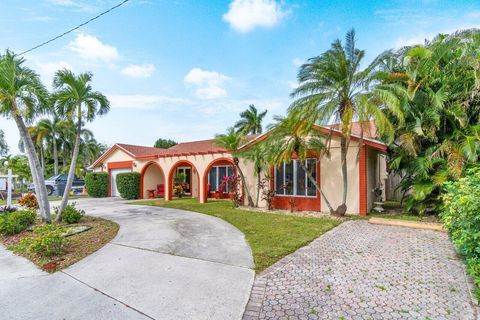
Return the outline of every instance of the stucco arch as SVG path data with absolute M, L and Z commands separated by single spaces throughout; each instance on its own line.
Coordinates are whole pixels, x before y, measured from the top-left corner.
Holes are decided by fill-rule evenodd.
M 168 179 L 168 200 L 172 200 L 173 190 L 173 176 L 179 166 L 189 166 L 196 172 L 192 172 L 192 174 L 195 174 L 197 178 L 198 183 L 197 190 L 197 198 L 200 203 L 201 199 L 200 197 L 201 189 L 201 183 L 200 176 L 199 172 L 197 168 L 193 163 L 188 160 L 186 160 L 182 159 L 174 163 L 169 172 Z M 193 189 L 192 191 L 192 198 L 193 196 Z
M 212 167 L 216 165 L 227 164 L 231 165 L 234 169 L 236 172 L 236 169 L 233 160 L 230 158 L 223 157 L 212 160 L 206 168 L 203 175 L 203 179 L 202 183 L 204 192 L 203 197 L 203 201 L 207 203 L 208 195 L 207 189 L 208 181 L 208 175 Z
M 162 179 L 158 182 L 165 184 L 166 177 L 165 176 L 163 168 L 162 168 L 158 162 L 154 161 L 148 161 L 142 168 L 140 175 L 140 189 L 141 195 L 140 193 L 140 198 L 145 198 L 145 193 L 146 191 L 144 190 L 145 186 L 145 175 L 150 167 L 150 166 L 155 165 L 156 168 L 160 171 Z

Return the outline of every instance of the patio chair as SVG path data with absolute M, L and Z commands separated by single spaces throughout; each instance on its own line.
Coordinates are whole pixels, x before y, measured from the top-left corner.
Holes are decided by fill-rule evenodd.
M 160 198 L 165 196 L 165 191 L 164 184 L 157 184 L 157 197 L 159 197 Z

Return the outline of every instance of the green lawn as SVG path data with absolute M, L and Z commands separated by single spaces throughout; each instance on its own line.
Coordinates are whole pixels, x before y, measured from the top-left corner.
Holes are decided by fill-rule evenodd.
M 202 213 L 220 218 L 228 222 L 238 228 L 245 236 L 252 250 L 255 261 L 256 271 L 260 272 L 285 256 L 295 251 L 299 248 L 306 245 L 327 231 L 340 224 L 340 221 L 324 218 L 297 217 L 285 215 L 251 211 L 237 209 L 233 209 L 231 202 L 219 200 L 215 201 L 210 200 L 205 204 L 198 203 L 196 199 L 180 199 L 171 201 L 156 200 L 138 201 L 130 203 L 136 205 L 146 205 L 157 206 L 180 209 Z

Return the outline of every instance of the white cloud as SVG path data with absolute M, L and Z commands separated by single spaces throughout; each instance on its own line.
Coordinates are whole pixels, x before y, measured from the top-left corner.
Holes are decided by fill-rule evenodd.
M 196 96 L 202 99 L 214 99 L 223 97 L 227 96 L 227 92 L 224 88 L 223 85 L 225 81 L 230 80 L 230 77 L 227 76 L 214 71 L 206 71 L 199 68 L 192 68 L 184 78 L 184 82 L 188 85 L 192 85 L 196 88 L 195 93 Z
M 53 62 L 41 63 L 36 63 L 40 75 L 44 83 L 48 85 L 52 84 L 54 75 L 56 71 L 60 70 L 65 68 L 66 69 L 72 70 L 72 66 L 67 62 L 63 61 L 57 61 Z
M 94 60 L 100 60 L 107 63 L 111 63 L 119 58 L 120 56 L 117 49 L 114 47 L 103 43 L 97 38 L 88 34 L 80 33 L 74 40 L 69 43 L 68 48 L 72 51 L 76 53 L 81 57 L 85 59 Z
M 279 23 L 280 21 L 288 12 L 283 9 L 282 5 L 274 0 L 233 0 L 229 6 L 229 11 L 223 15 L 223 20 L 229 23 L 231 28 L 243 33 L 249 32 L 257 27 L 272 27 Z
M 152 64 L 147 64 L 137 65 L 131 64 L 121 70 L 121 73 L 128 76 L 136 78 L 147 78 L 151 76 L 155 70 L 155 66 Z
M 186 99 L 179 98 L 166 96 L 152 95 L 108 95 L 108 98 L 111 104 L 112 108 L 133 109 L 153 109 L 165 107 L 170 107 L 181 105 L 186 105 L 190 103 L 190 101 Z
M 300 58 L 297 57 L 292 60 L 292 64 L 296 67 L 299 67 L 305 63 L 305 60 L 304 60 Z

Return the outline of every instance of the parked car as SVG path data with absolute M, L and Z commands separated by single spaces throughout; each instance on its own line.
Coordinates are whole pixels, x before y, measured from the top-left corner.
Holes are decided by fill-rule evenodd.
M 59 196 L 63 195 L 65 188 L 68 176 L 68 174 L 61 174 L 50 177 L 45 182 L 48 196 L 56 195 Z M 82 192 L 83 188 L 84 188 L 85 184 L 84 180 L 80 179 L 75 174 L 71 189 L 72 189 L 74 193 L 78 192 L 78 193 Z M 29 192 L 35 192 L 35 188 L 34 184 L 30 184 L 28 188 Z

